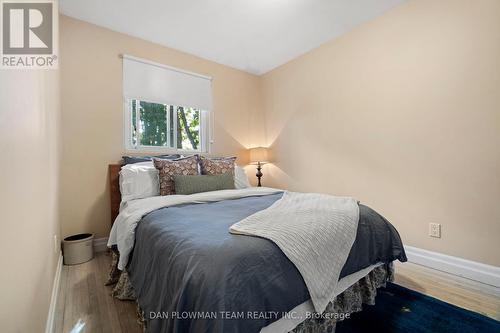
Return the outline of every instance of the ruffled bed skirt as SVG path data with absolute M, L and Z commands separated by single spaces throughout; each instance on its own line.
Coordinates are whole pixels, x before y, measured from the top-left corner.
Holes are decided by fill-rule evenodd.
M 394 271 L 393 262 L 376 267 L 365 276 L 359 280 L 330 302 L 321 318 L 310 318 L 305 320 L 290 332 L 297 333 L 314 333 L 335 332 L 335 323 L 343 319 L 349 314 L 361 311 L 363 304 L 374 305 L 378 287 L 384 287 L 387 281 L 392 282 L 394 277 Z M 117 249 L 112 249 L 112 261 L 106 285 L 115 285 L 112 292 L 112 296 L 121 300 L 136 300 L 136 296 L 126 271 L 120 271 L 117 267 L 119 256 Z M 143 312 L 137 303 L 137 310 L 139 324 L 142 326 L 144 332 L 148 331 L 145 322 Z M 333 314 L 329 316 L 323 315 L 327 313 Z
M 361 311 L 363 304 L 374 305 L 378 287 L 385 287 L 387 281 L 392 282 L 394 278 L 394 267 L 392 261 L 391 263 L 379 266 L 375 268 L 366 275 L 340 294 L 331 302 L 327 306 L 325 313 L 330 313 L 332 316 L 327 316 L 323 315 L 322 317 L 330 317 L 326 319 L 317 319 L 311 318 L 307 319 L 297 326 L 292 332 L 295 333 L 312 333 L 335 332 L 335 323 L 344 319 L 346 315 Z

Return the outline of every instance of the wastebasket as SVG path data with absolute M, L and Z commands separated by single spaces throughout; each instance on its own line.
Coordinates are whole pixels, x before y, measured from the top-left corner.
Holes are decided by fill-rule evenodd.
M 93 241 L 94 235 L 90 233 L 83 233 L 74 235 L 64 238 L 63 243 L 63 256 L 65 265 L 74 265 L 86 262 L 93 258 Z

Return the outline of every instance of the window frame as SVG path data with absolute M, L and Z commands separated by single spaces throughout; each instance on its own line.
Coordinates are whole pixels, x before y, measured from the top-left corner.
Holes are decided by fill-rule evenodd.
M 145 146 L 138 143 L 135 147 L 132 143 L 132 107 L 131 102 L 135 100 L 165 105 L 169 105 L 162 102 L 145 100 L 139 97 L 123 96 L 124 136 L 123 135 L 125 152 L 128 153 L 149 153 L 194 154 L 198 153 L 202 154 L 206 153 L 210 153 L 211 147 L 213 140 L 211 136 L 212 132 L 212 125 L 213 111 L 207 110 L 200 110 L 200 122 L 199 145 L 198 149 L 181 149 L 168 146 Z M 177 126 L 174 126 L 174 138 L 177 138 Z M 137 126 L 139 123 L 140 119 L 136 116 Z M 167 125 L 167 131 L 169 122 L 168 117 L 166 117 Z M 182 106 L 186 108 L 190 106 Z

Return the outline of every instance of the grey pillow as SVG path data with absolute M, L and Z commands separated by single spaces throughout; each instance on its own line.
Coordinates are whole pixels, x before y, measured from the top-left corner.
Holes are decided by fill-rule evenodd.
M 163 159 L 173 160 L 181 157 L 181 155 L 177 154 L 166 154 L 168 155 L 148 156 L 122 156 L 123 160 L 123 165 L 139 163 L 139 162 L 143 162 L 150 161 L 154 158 Z
M 234 176 L 229 173 L 224 174 L 214 175 L 173 175 L 173 179 L 175 188 L 175 194 L 192 194 L 196 193 L 220 190 L 230 189 L 234 189 Z

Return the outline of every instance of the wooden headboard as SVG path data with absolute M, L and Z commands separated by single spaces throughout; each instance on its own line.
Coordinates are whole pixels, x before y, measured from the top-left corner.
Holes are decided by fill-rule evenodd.
M 119 209 L 121 201 L 121 196 L 119 184 L 119 173 L 122 166 L 121 164 L 109 164 L 108 167 L 109 178 L 110 190 L 110 197 L 111 219 L 111 226 L 114 222 L 119 213 Z

